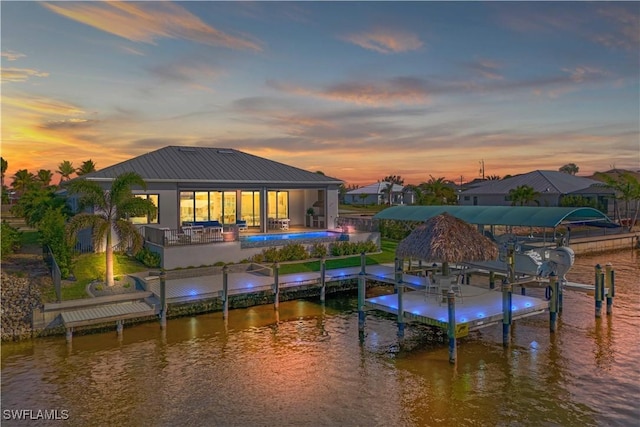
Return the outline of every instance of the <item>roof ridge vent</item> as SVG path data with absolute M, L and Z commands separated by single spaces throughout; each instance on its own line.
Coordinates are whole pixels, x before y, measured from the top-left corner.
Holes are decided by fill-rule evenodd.
M 193 148 L 189 147 L 180 147 L 179 146 L 178 151 L 183 152 L 194 152 L 197 151 Z
M 228 149 L 219 149 L 218 148 L 217 153 L 222 154 L 234 154 L 235 152 L 234 150 Z

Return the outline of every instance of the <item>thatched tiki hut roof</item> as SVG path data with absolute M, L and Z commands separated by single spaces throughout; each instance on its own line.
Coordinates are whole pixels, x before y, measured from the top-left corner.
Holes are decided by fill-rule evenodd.
M 428 220 L 414 229 L 412 233 L 399 243 L 396 252 L 397 258 L 409 258 L 446 263 L 457 262 L 495 260 L 498 256 L 498 248 L 490 239 L 484 236 L 473 226 L 445 212 Z

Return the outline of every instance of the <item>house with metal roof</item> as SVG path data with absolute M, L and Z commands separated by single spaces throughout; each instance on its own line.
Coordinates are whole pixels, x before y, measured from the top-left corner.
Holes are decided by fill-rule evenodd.
M 459 205 L 499 206 L 510 206 L 512 202 L 509 196 L 509 191 L 521 186 L 530 186 L 537 194 L 535 204 L 541 206 L 560 206 L 561 198 L 568 195 L 578 195 L 595 200 L 598 206 L 608 207 L 609 201 L 613 201 L 614 197 L 613 191 L 603 187 L 601 182 L 591 179 L 572 175 L 557 171 L 546 171 L 538 170 L 500 180 L 492 180 L 481 182 L 468 189 L 460 192 Z
M 217 221 L 224 226 L 232 225 L 239 221 L 256 231 L 267 232 L 269 220 L 286 220 L 289 225 L 305 226 L 305 217 L 309 208 L 313 208 L 317 219 L 316 228 L 333 228 L 338 214 L 338 190 L 341 180 L 301 169 L 237 150 L 226 148 L 168 146 L 83 176 L 83 178 L 101 183 L 107 188 L 113 179 L 124 172 L 136 172 L 147 182 L 147 190 L 134 190 L 135 195 L 151 199 L 158 208 L 157 218 L 132 218 L 133 223 L 173 229 L 179 228 L 185 223 Z
M 403 186 L 393 183 L 383 181 L 371 184 L 363 187 L 357 188 L 346 193 L 345 198 L 345 203 L 347 204 L 376 205 L 385 204 L 390 202 L 390 204 L 403 204 L 404 202 Z

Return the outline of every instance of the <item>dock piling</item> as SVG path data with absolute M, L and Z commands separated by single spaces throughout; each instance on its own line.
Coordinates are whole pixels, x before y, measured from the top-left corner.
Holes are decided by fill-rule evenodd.
M 227 265 L 224 265 L 222 269 L 223 277 L 222 276 L 223 282 L 222 284 L 223 288 L 223 319 L 228 319 L 229 310 L 229 306 L 228 283 L 228 271 L 229 269 Z
M 73 334 L 73 329 L 71 326 L 70 328 L 66 328 L 66 339 L 67 343 L 71 343 L 72 342 Z
M 615 293 L 615 274 L 611 263 L 607 263 L 605 267 L 605 281 L 607 289 L 606 302 L 606 315 L 612 315 L 613 300 Z
M 361 252 L 361 274 L 366 274 L 366 254 L 363 250 L 363 252 Z
M 320 279 L 321 283 L 320 296 L 320 300 L 323 304 L 325 302 L 326 294 L 326 260 L 324 256 L 323 255 L 320 259 L 320 270 L 321 274 Z
M 550 322 L 550 332 L 554 333 L 556 331 L 557 323 L 557 316 L 559 305 L 559 284 L 555 273 L 551 273 L 549 276 L 549 285 L 551 289 L 551 296 L 549 304 Z
M 595 317 L 600 319 L 602 310 L 602 304 L 604 285 L 604 274 L 600 265 L 598 263 L 595 267 Z
M 447 293 L 448 317 L 448 326 L 447 330 L 449 349 L 449 363 L 455 363 L 457 356 L 456 328 L 455 311 L 455 295 L 454 291 L 450 290 Z
M 490 271 L 489 274 L 489 285 L 490 289 L 495 289 L 495 273 L 494 271 Z
M 510 339 L 510 329 L 512 321 L 512 284 L 505 280 L 502 284 L 502 296 L 503 318 L 503 346 L 508 347 Z
M 364 309 L 366 290 L 366 282 L 365 273 L 361 271 L 358 276 L 358 324 L 359 332 L 364 332 L 365 324 L 365 313 Z
M 123 320 L 117 320 L 116 323 L 116 329 L 118 337 L 122 337 L 123 331 Z
M 279 307 L 279 298 L 280 294 L 279 283 L 279 262 L 274 263 L 274 308 L 276 311 Z
M 159 275 L 160 279 L 160 325 L 161 329 L 165 329 L 167 324 L 167 315 L 166 310 L 167 312 L 166 297 L 166 271 L 162 270 Z
M 402 280 L 403 275 L 402 266 L 404 263 L 404 259 L 400 259 L 396 257 L 395 260 L 395 279 L 394 290 L 397 294 L 399 292 L 398 287 L 398 285 Z
M 398 304 L 397 325 L 398 323 L 398 337 L 403 339 L 404 335 L 404 331 L 405 327 L 404 318 L 403 299 L 404 287 L 402 280 L 401 280 L 396 283 L 397 288 Z

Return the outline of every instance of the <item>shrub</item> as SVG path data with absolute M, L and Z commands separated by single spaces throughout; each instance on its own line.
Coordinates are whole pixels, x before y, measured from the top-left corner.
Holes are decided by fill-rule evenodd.
M 42 237 L 42 244 L 49 247 L 60 269 L 62 278 L 66 278 L 69 274 L 71 265 L 72 251 L 67 239 L 65 224 L 66 218 L 61 208 L 47 209 L 38 224 L 38 228 Z
M 289 244 L 279 249 L 275 247 L 271 247 L 263 250 L 261 254 L 257 254 L 253 256 L 252 261 L 258 263 L 270 263 L 284 261 L 292 261 L 303 260 L 309 258 L 308 252 L 302 244 Z
M 1 240 L 0 238 L 1 246 L 1 254 L 3 257 L 16 251 L 20 248 L 20 233 L 17 229 L 10 226 L 6 221 L 2 221 L 1 228 Z
M 161 260 L 160 255 L 156 253 L 151 251 L 145 247 L 136 254 L 135 258 L 146 266 L 154 268 L 160 266 Z
M 354 255 L 359 254 L 363 252 L 367 253 L 372 252 L 376 252 L 378 249 L 376 245 L 373 241 L 357 242 L 339 241 L 331 244 L 330 249 L 332 255 L 337 256 Z
M 326 245 L 322 243 L 318 242 L 315 242 L 311 247 L 309 253 L 310 251 L 310 256 L 313 258 L 320 258 L 326 256 L 328 252 Z
M 213 265 L 217 267 L 222 266 L 226 265 L 225 264 L 225 262 L 221 261 L 219 261 L 213 264 Z

